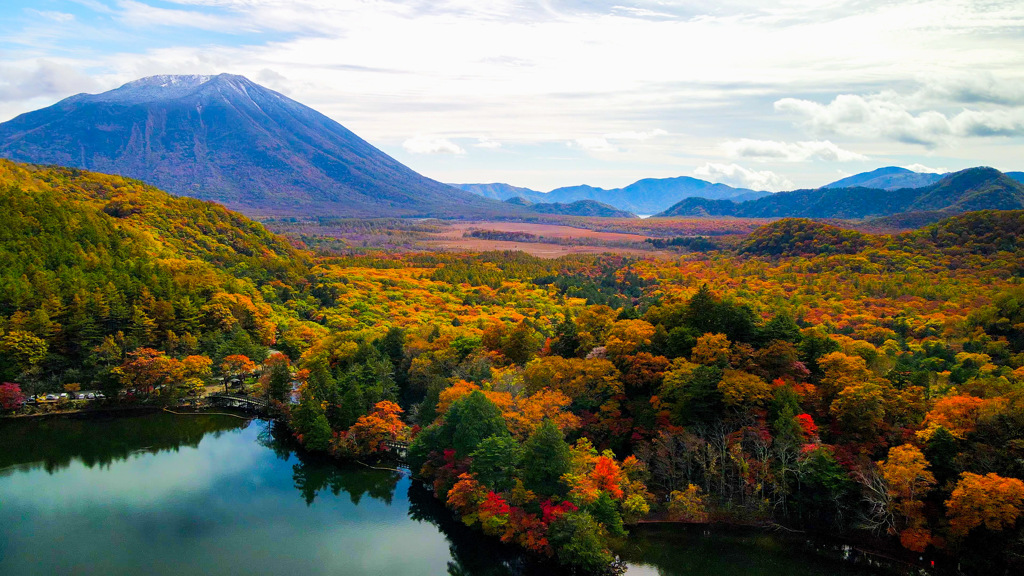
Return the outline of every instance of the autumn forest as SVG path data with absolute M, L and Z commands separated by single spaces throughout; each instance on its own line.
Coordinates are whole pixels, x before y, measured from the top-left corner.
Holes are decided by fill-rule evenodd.
M 318 225 L 261 224 L 210 202 L 169 195 L 138 181 L 71 169 L 4 162 L 0 163 L 0 400 L 4 412 L 26 414 L 67 409 L 28 398 L 95 389 L 111 404 L 178 406 L 237 380 L 245 393 L 270 400 L 271 409 L 308 451 L 363 462 L 388 462 L 391 445 L 409 446 L 405 464 L 460 521 L 487 535 L 565 565 L 595 572 L 608 568 L 633 525 L 643 522 L 717 523 L 842 535 L 908 560 L 980 574 L 1024 568 L 1024 243 L 1024 211 L 973 211 L 913 230 L 883 234 L 837 221 L 705 219 L 713 234 L 692 235 L 693 218 L 632 225 L 658 255 L 603 244 L 599 253 L 543 258 L 519 251 L 394 250 L 339 242 Z M 364 220 L 381 239 L 432 230 L 430 222 L 409 223 Z M 470 238 L 531 240 L 528 236 L 489 236 L 478 231 Z M 600 226 L 565 218 L 565 225 Z

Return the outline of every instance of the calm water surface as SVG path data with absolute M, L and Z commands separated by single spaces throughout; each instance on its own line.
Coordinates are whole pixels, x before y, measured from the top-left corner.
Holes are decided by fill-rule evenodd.
M 551 574 L 553 568 L 523 559 L 514 549 L 496 544 L 455 522 L 423 489 L 400 474 L 346 466 L 298 455 L 264 422 L 210 415 L 180 416 L 161 414 L 95 420 L 63 419 L 0 421 L 0 574 L 165 574 L 169 575 L 270 574 L 513 576 Z M 630 562 L 629 576 L 654 574 L 707 576 L 865 574 L 763 535 L 709 536 L 700 531 L 636 529 L 622 555 Z

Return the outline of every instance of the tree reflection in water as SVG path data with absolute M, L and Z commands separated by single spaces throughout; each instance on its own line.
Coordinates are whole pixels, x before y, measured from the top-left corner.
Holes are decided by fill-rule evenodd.
M 409 508 L 409 517 L 418 522 L 430 523 L 437 527 L 447 539 L 452 560 L 448 564 L 448 575 L 453 576 L 564 576 L 569 574 L 553 562 L 527 554 L 515 547 L 503 544 L 494 538 L 484 536 L 478 531 L 466 526 L 435 498 L 433 494 L 419 482 L 412 482 L 408 490 Z
M 52 525 L 43 514 L 22 515 L 9 501 L 0 503 L 0 512 L 7 512 L 6 524 L 18 528 L 0 536 L 0 546 L 11 558 L 8 534 L 40 534 L 22 541 L 24 566 L 38 566 L 36 539 L 57 538 L 68 522 L 67 540 L 93 529 L 88 511 L 96 509 L 99 524 L 106 525 L 115 517 L 126 519 L 124 526 L 133 531 L 141 525 L 132 521 L 139 509 L 166 519 L 169 527 L 187 517 L 185 537 L 207 527 L 224 526 L 223 530 L 207 530 L 202 538 L 239 544 L 235 537 L 278 542 L 283 533 L 267 532 L 249 519 L 282 514 L 268 525 L 282 527 L 315 557 L 320 537 L 334 538 L 334 532 L 323 527 L 346 525 L 359 533 L 346 533 L 355 542 L 373 542 L 366 555 L 406 556 L 396 564 L 419 574 L 435 574 L 446 564 L 449 576 L 555 576 L 566 573 L 552 563 L 486 536 L 462 523 L 422 485 L 396 472 L 372 469 L 309 455 L 298 447 L 286 430 L 271 423 L 214 415 L 182 416 L 159 413 L 139 417 L 0 421 L 0 478 L 24 472 L 48 481 L 77 460 L 90 468 L 111 466 L 114 462 L 133 459 L 133 454 L 147 455 L 198 446 L 204 437 L 225 435 L 224 442 L 212 442 L 206 451 L 192 451 L 183 461 L 197 466 L 174 469 L 168 491 L 153 485 L 124 491 L 123 498 L 109 498 L 109 493 L 74 484 L 103 475 L 69 475 L 67 491 L 100 497 L 99 501 L 70 494 L 67 501 L 80 503 L 82 507 Z M 619 553 L 638 571 L 673 576 L 816 576 L 823 574 L 862 576 L 881 572 L 861 569 L 816 556 L 815 549 L 801 538 L 785 539 L 758 531 L 652 526 L 632 528 Z M 209 568 L 249 558 L 201 554 L 201 548 L 179 534 L 164 551 L 177 558 L 181 549 L 199 555 Z M 170 469 L 139 457 L 139 464 L 109 471 L 146 482 Z M 28 504 L 50 510 L 56 506 L 52 499 L 29 488 Z M 344 492 L 355 506 L 362 503 L 359 518 L 344 518 L 354 507 L 328 502 Z M 68 553 L 77 562 L 96 551 L 87 547 Z M 127 548 L 117 559 L 124 568 L 136 561 Z M 246 490 L 228 496 L 218 493 L 240 482 Z M 172 456 L 151 459 L 165 464 L 179 461 Z M 415 555 L 417 550 L 431 557 L 429 566 Z M 307 510 L 296 501 L 292 489 L 297 490 Z M 133 514 L 109 513 L 121 506 Z M 294 573 L 294 565 L 276 573 Z M 181 482 L 194 474 L 198 482 Z M 97 566 L 108 560 L 95 555 Z M 263 448 L 251 446 L 254 436 Z M 372 569 L 358 574 L 386 573 Z M 411 520 L 424 525 L 412 530 Z M 321 506 L 311 506 L 323 494 Z M 124 539 L 118 534 L 110 546 Z
M 293 457 L 298 460 L 292 467 L 294 485 L 308 506 L 312 505 L 318 495 L 326 489 L 336 497 L 345 491 L 352 503 L 357 505 L 365 495 L 390 505 L 393 499 L 396 487 L 403 475 L 392 471 L 372 469 L 353 464 L 346 464 L 330 458 L 306 452 L 294 440 L 286 428 L 279 424 L 273 422 L 261 432 L 258 438 L 259 443 L 274 452 L 277 457 L 285 461 Z
M 210 414 L 179 416 L 161 412 L 140 416 L 58 416 L 42 418 L 0 420 L 0 436 L 3 440 L 0 456 L 0 470 L 16 467 L 42 468 L 51 474 L 66 468 L 74 461 L 79 461 L 89 468 L 97 466 L 106 467 L 140 452 L 155 454 L 184 447 L 197 447 L 204 436 L 211 433 L 215 437 L 226 431 L 242 429 L 249 425 L 249 420 Z
M 329 489 L 333 495 L 338 496 L 343 491 L 348 494 L 352 503 L 358 505 L 363 496 L 367 495 L 390 505 L 398 482 L 401 478 L 401 474 L 394 472 L 362 469 L 348 465 L 341 465 L 331 460 L 310 455 L 297 453 L 298 461 L 293 467 L 293 477 L 296 487 L 307 505 L 311 505 L 322 490 Z

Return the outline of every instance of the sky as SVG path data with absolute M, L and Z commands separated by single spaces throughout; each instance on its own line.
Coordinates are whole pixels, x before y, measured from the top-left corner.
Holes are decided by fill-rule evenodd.
M 735 186 L 775 191 L 819 186 L 846 176 L 888 165 L 941 173 L 985 164 L 1006 171 L 1024 170 L 1024 3 L 1019 0 L 791 0 L 785 1 L 555 0 L 5 0 L 0 22 L 0 122 L 75 94 L 104 92 L 141 77 L 160 74 L 240 74 L 320 111 L 418 172 L 440 181 L 458 183 L 502 182 L 543 191 L 581 183 L 613 189 L 647 177 L 691 176 Z

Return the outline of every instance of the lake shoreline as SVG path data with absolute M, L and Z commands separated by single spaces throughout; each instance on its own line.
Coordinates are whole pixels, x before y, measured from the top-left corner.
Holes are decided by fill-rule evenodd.
M 933 576 L 958 574 L 952 562 L 946 570 L 937 565 L 929 566 L 913 559 L 899 547 L 887 546 L 885 542 L 866 534 L 851 534 L 844 537 L 803 530 L 795 530 L 776 524 L 751 524 L 720 522 L 696 523 L 662 520 L 639 522 L 631 528 L 641 533 L 669 535 L 685 534 L 723 537 L 750 538 L 769 537 L 813 552 L 816 556 L 850 565 L 882 570 L 885 574 L 896 575 L 911 574 Z
M 626 529 L 687 531 L 691 529 L 719 535 L 765 536 L 797 544 L 806 549 L 812 549 L 815 556 L 852 566 L 882 569 L 887 576 L 942 576 L 958 574 L 952 557 L 933 556 L 926 561 L 923 553 L 915 560 L 912 553 L 894 543 L 863 532 L 856 532 L 839 536 L 794 529 L 775 522 L 760 522 L 748 523 L 723 520 L 701 523 L 677 521 L 654 517 L 639 521 Z M 380 454 L 371 462 L 329 454 L 316 455 L 338 465 L 358 464 L 370 469 L 402 473 L 423 487 L 452 520 L 483 538 L 498 544 L 501 540 L 485 534 L 472 526 L 465 526 L 453 511 L 435 495 L 432 484 L 410 469 L 377 467 L 373 464 L 401 464 L 388 454 Z M 279 418 L 275 421 L 286 430 L 294 450 L 310 453 L 296 437 L 287 418 Z M 522 557 L 552 563 L 553 568 L 566 569 L 546 556 L 518 547 L 514 547 Z M 618 557 L 631 538 L 628 534 L 613 551 Z M 946 562 L 950 565 L 950 569 L 940 569 Z M 609 573 L 614 573 L 614 567 L 610 567 Z
M 57 410 L 50 412 L 43 412 L 32 414 L 8 414 L 0 415 L 0 420 L 15 420 L 49 418 L 65 417 L 86 419 L 93 415 L 101 416 L 104 415 L 123 415 L 127 416 L 157 412 L 163 411 L 164 406 L 110 406 L 108 407 L 67 410 Z

